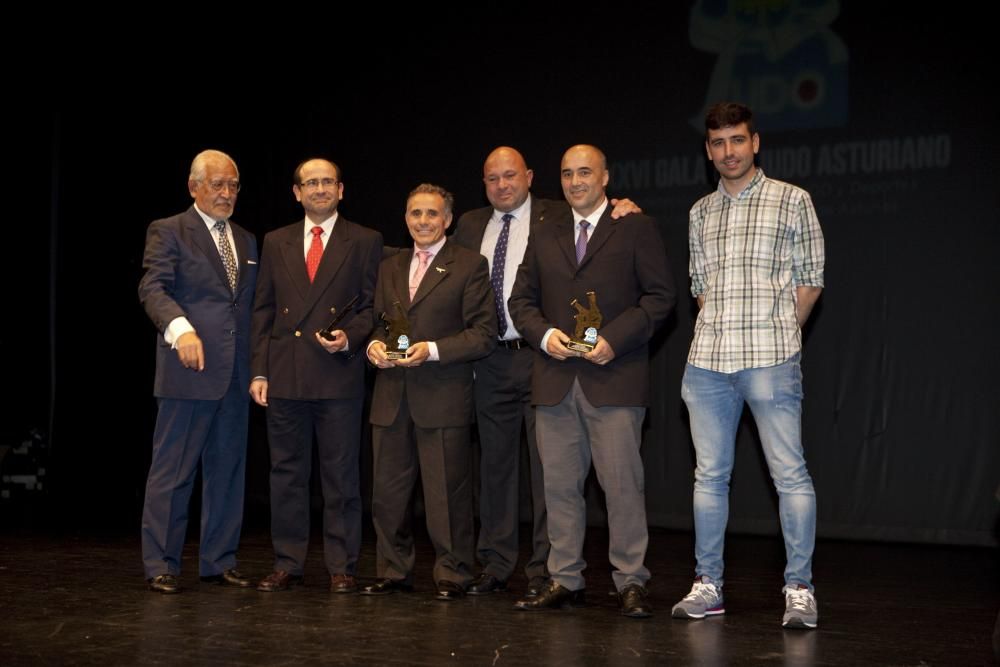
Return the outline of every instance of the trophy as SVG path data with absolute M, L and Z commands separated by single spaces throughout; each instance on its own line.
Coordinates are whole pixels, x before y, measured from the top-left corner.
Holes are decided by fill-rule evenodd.
M 336 330 L 338 324 L 355 305 L 361 295 L 357 294 L 339 311 L 334 307 L 330 308 L 334 315 L 334 318 L 327 327 L 316 332 L 323 338 L 331 342 L 335 340 L 332 332 Z
M 596 303 L 596 295 L 594 291 L 587 291 L 588 307 L 584 308 L 575 298 L 569 303 L 578 311 L 574 316 L 576 323 L 574 334 L 566 345 L 567 348 L 584 353 L 592 351 L 597 343 L 598 339 L 598 330 L 602 323 L 602 315 Z
M 387 335 L 385 356 L 390 360 L 396 360 L 405 359 L 410 343 L 410 325 L 399 301 L 395 301 L 394 305 L 399 317 L 391 319 L 383 312 L 379 318 L 384 322 Z

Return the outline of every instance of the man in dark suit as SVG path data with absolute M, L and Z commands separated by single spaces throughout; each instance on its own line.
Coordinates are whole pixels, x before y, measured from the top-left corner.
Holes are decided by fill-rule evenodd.
M 147 482 L 141 532 L 144 569 L 151 591 L 176 594 L 190 496 L 199 462 L 202 468 L 202 507 L 199 569 L 202 581 L 242 587 L 252 584 L 236 570 L 236 554 L 242 522 L 248 410 L 246 391 L 249 381 L 249 327 L 257 268 L 257 242 L 250 233 L 230 221 L 240 187 L 237 166 L 228 155 L 210 149 L 194 157 L 187 185 L 195 204 L 184 213 L 154 222 L 148 227 L 143 265 L 145 272 L 139 286 L 140 301 L 159 332 L 154 389 L 159 408 L 153 439 L 153 455 Z
M 309 541 L 310 481 L 313 443 L 316 439 L 324 504 L 323 515 L 324 554 L 332 593 L 351 593 L 357 590 L 355 578 L 360 550 L 362 513 L 359 472 L 362 413 L 365 391 L 363 348 L 373 328 L 372 303 L 383 238 L 379 233 L 346 220 L 336 211 L 345 191 L 338 166 L 324 159 L 311 159 L 297 166 L 292 191 L 305 210 L 305 219 L 265 235 L 252 324 L 253 341 L 251 397 L 266 410 L 271 461 L 271 529 L 275 555 L 274 572 L 258 583 L 258 591 L 281 591 L 301 582 Z M 326 339 L 321 333 L 336 317 L 343 318 Z
M 522 423 L 528 448 L 533 521 L 532 552 L 524 567 L 528 578 L 527 597 L 537 595 L 547 583 L 548 572 L 546 566 L 549 550 L 542 469 L 535 438 L 535 411 L 531 404 L 530 382 L 533 353 L 511 320 L 506 304 L 530 236 L 551 212 L 565 213 L 566 203 L 532 197 L 529 190 L 533 176 L 522 155 L 513 148 L 501 146 L 491 152 L 484 163 L 483 179 L 490 206 L 468 212 L 460 218 L 451 241 L 481 253 L 489 262 L 498 320 L 497 348 L 475 364 L 474 390 L 480 450 L 480 531 L 476 554 L 484 569 L 467 589 L 470 595 L 484 595 L 505 589 L 517 563 L 519 548 L 519 484 Z M 616 217 L 639 210 L 629 200 L 622 200 L 611 214 Z
M 412 574 L 415 557 L 411 523 L 411 499 L 418 472 L 423 486 L 427 528 L 437 556 L 433 572 L 439 600 L 461 599 L 472 577 L 473 549 L 473 521 L 470 470 L 470 430 L 473 419 L 473 362 L 494 350 L 497 330 L 494 302 L 485 257 L 446 240 L 445 231 L 452 221 L 452 195 L 439 186 L 424 184 L 411 191 L 407 201 L 406 222 L 415 247 L 385 259 L 380 265 L 374 309 L 393 321 L 393 339 L 378 328 L 367 350 L 369 360 L 379 368 L 372 403 L 374 478 L 372 513 L 377 539 L 378 581 L 361 589 L 363 594 L 378 595 L 412 589 Z M 405 359 L 392 359 L 387 353 L 387 341 L 395 349 L 402 331 L 407 337 Z
M 543 466 L 551 548 L 548 563 L 550 583 L 540 595 L 518 601 L 518 609 L 533 610 L 583 603 L 584 592 L 582 551 L 586 522 L 583 486 L 592 461 L 608 502 L 609 555 L 622 614 L 641 618 L 652 614 L 645 587 L 649 574 L 643 563 L 648 539 L 645 516 L 643 469 L 639 452 L 642 425 L 649 394 L 648 341 L 667 317 L 675 301 L 675 291 L 660 236 L 651 217 L 632 215 L 625 221 L 612 219 L 605 191 L 609 177 L 604 153 L 592 146 L 578 145 L 564 153 L 561 168 L 562 189 L 572 211 L 548 221 L 532 234 L 508 304 L 516 327 L 537 348 L 532 379 L 533 402 L 536 406 L 538 446 Z M 593 293 L 602 317 L 591 351 L 581 351 L 568 347 L 576 316 L 570 302 L 589 305 L 588 293 Z

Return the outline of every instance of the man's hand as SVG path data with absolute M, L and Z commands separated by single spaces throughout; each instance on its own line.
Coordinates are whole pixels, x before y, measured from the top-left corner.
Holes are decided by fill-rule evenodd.
M 199 372 L 204 370 L 205 365 L 203 345 L 202 342 L 195 332 L 191 331 L 184 334 L 179 337 L 176 342 L 176 350 L 180 361 L 184 367 L 195 370 Z
M 642 213 L 642 209 L 628 198 L 622 199 L 611 199 L 610 202 L 613 207 L 611 214 L 612 219 L 618 219 L 627 215 L 637 213 Z
M 268 385 L 268 381 L 265 379 L 257 378 L 252 381 L 250 387 L 249 391 L 252 398 L 257 404 L 263 407 L 267 407 Z
M 429 347 L 427 342 L 422 341 L 414 344 L 409 347 L 405 359 L 396 361 L 396 365 L 402 367 L 415 367 L 419 366 L 430 357 Z
M 390 368 L 395 366 L 396 362 L 387 358 L 386 353 L 386 344 L 382 341 L 374 341 L 367 347 L 367 357 L 372 364 L 379 368 Z
M 602 336 L 598 336 L 598 341 L 593 350 L 583 355 L 584 358 L 591 362 L 601 366 L 605 365 L 614 359 L 615 355 L 614 351 L 608 342 Z
M 315 337 L 321 346 L 330 354 L 336 353 L 342 351 L 347 345 L 348 340 L 344 331 L 339 329 L 331 332 L 335 340 L 331 341 L 323 337 L 317 332 Z
M 570 341 L 570 337 L 558 329 L 554 329 L 546 342 L 546 350 L 551 357 L 561 361 L 569 357 L 580 356 L 577 352 L 565 346 Z

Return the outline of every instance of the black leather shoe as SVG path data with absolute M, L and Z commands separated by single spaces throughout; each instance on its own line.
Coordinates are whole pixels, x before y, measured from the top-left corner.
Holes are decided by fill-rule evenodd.
M 628 617 L 635 618 L 644 618 L 652 616 L 652 605 L 649 603 L 647 590 L 643 586 L 636 584 L 631 584 L 618 592 L 618 598 L 621 614 Z
M 362 587 L 359 592 L 362 595 L 386 595 L 398 592 L 412 592 L 413 588 L 412 585 L 408 584 L 401 580 L 396 580 L 383 578 Z
M 519 610 L 531 611 L 551 608 L 576 607 L 585 605 L 585 589 L 571 591 L 551 580 L 549 584 L 537 596 L 516 601 L 515 608 Z
M 530 578 L 526 593 L 526 598 L 532 598 L 538 596 L 547 586 L 549 582 L 549 578 L 538 576 Z
M 169 574 L 165 574 L 156 576 L 147 580 L 149 590 L 163 594 L 175 594 L 180 592 L 179 584 L 175 575 Z
M 506 583 L 487 573 L 484 572 L 479 575 L 467 589 L 467 594 L 472 596 L 492 594 L 492 593 L 506 591 L 507 587 Z
M 228 586 L 243 588 L 248 588 L 252 586 L 252 580 L 242 575 L 235 569 L 228 569 L 220 574 L 200 577 L 201 582 L 212 583 Z
M 465 597 L 466 593 L 465 589 L 457 583 L 452 581 L 442 580 L 437 583 L 437 588 L 436 599 L 446 601 L 454 601 Z
M 301 585 L 304 580 L 302 575 L 294 575 L 282 570 L 277 570 L 260 581 L 257 586 L 257 590 L 263 592 L 274 592 L 285 591 L 295 585 Z

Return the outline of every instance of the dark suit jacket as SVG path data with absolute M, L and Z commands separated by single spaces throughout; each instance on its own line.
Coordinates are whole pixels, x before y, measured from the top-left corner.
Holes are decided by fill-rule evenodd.
M 253 235 L 230 221 L 239 268 L 236 296 L 231 291 L 217 246 L 203 219 L 192 207 L 183 213 L 151 223 L 148 229 L 143 264 L 145 273 L 139 284 L 139 298 L 146 312 L 158 330 L 154 395 L 163 398 L 208 400 L 222 399 L 236 371 L 248 386 L 249 338 L 251 309 L 257 272 L 257 244 Z M 164 341 L 163 334 L 170 321 L 184 315 L 191 323 L 204 345 L 205 369 L 200 373 L 183 367 L 175 351 Z
M 455 243 L 480 253 L 483 236 L 489 221 L 494 211 L 492 205 L 467 212 L 460 217 L 451 240 Z M 529 235 L 534 233 L 538 225 L 544 221 L 547 213 L 553 210 L 557 211 L 566 207 L 565 203 L 549 201 L 532 197 L 531 204 L 531 215 L 529 223 Z
M 570 336 L 575 330 L 574 309 L 570 304 L 574 298 L 585 305 L 587 291 L 595 291 L 603 319 L 599 332 L 610 344 L 616 356 L 608 365 L 599 366 L 580 358 L 557 361 L 541 350 L 537 353 L 533 370 L 532 399 L 535 405 L 556 405 L 562 400 L 577 377 L 588 400 L 595 406 L 645 406 L 649 400 L 648 342 L 657 328 L 665 321 L 675 302 L 675 289 L 660 235 L 652 218 L 637 213 L 618 220 L 611 219 L 609 205 L 589 241 L 586 254 L 578 268 L 576 261 L 572 212 L 568 208 L 547 219 L 546 223 L 532 230 L 524 261 L 520 267 L 508 305 L 515 325 L 531 345 L 538 346 L 547 330 L 554 326 Z
M 340 216 L 334 227 L 313 282 L 309 283 L 303 251 L 304 220 L 270 232 L 265 236 L 252 323 L 251 377 L 264 376 L 268 381 L 268 395 L 278 398 L 305 400 L 355 398 L 364 396 L 364 348 L 374 325 L 372 312 L 376 276 L 381 255 L 382 237 L 380 233 L 353 223 Z M 315 339 L 315 332 L 328 326 L 331 321 L 356 295 L 359 301 L 336 327 L 346 332 L 350 351 L 330 354 Z
M 409 299 L 408 278 L 412 247 L 386 259 L 380 265 L 374 311 L 398 318 L 394 304 L 397 300 L 406 312 L 409 323 L 411 343 L 436 341 L 440 360 L 436 362 L 428 361 L 417 367 L 380 369 L 376 381 L 371 410 L 371 423 L 380 426 L 392 425 L 404 394 L 415 425 L 426 428 L 436 428 L 464 426 L 473 423 L 472 362 L 495 349 L 497 332 L 496 316 L 486 259 L 479 254 L 448 241 L 433 259 L 422 280 L 411 304 Z M 383 327 L 376 327 L 372 340 L 387 341 Z

